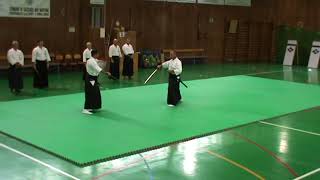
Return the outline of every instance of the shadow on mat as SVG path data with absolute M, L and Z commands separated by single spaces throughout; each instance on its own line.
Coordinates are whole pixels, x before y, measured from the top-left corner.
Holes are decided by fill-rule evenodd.
M 139 121 L 135 119 L 113 112 L 106 110 L 102 110 L 94 113 L 93 116 L 106 120 L 111 120 L 123 123 L 130 124 L 134 125 L 134 126 L 146 128 L 154 128 L 168 130 L 169 126 L 162 126 L 158 124 L 156 124 L 152 121 Z

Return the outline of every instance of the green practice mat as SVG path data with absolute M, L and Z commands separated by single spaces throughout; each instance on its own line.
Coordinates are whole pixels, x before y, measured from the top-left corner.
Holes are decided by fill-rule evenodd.
M 108 160 L 114 159 L 157 148 L 178 142 L 215 133 L 223 130 L 282 115 L 315 107 L 320 105 L 320 87 L 316 86 L 247 76 L 234 76 L 194 81 L 187 82 L 189 89 L 181 88 L 184 100 L 177 108 L 166 107 L 166 96 L 167 84 L 163 84 L 139 87 L 102 91 L 103 103 L 102 111 L 91 116 L 82 114 L 81 112 L 84 100 L 84 94 L 77 94 L 0 103 L 0 131 L 3 133 L 46 151 L 80 166 L 85 166 Z

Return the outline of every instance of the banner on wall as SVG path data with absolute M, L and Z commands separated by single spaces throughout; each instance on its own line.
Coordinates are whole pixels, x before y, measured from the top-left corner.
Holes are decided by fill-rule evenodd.
M 104 5 L 105 1 L 106 0 L 90 0 L 90 4 L 100 5 Z
M 0 0 L 0 17 L 12 17 L 31 18 L 50 18 L 50 0 Z
M 251 6 L 251 0 L 225 0 L 225 5 L 236 6 Z
M 204 4 L 221 5 L 240 6 L 251 6 L 251 0 L 198 0 L 198 3 L 200 4 Z M 196 3 L 196 0 L 148 0 L 151 1 L 165 1 L 169 2 L 186 3 Z
M 224 5 L 225 4 L 225 0 L 198 0 L 198 3 L 201 4 L 209 4 L 220 5 Z
M 156 1 L 169 2 L 184 3 L 196 3 L 196 0 L 145 0 L 148 1 Z
M 167 0 L 168 2 L 172 2 L 183 3 L 196 3 L 196 0 Z

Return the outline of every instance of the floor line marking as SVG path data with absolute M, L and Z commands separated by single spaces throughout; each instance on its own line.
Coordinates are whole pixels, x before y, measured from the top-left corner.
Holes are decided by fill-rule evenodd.
M 123 171 L 133 167 L 134 166 L 139 164 L 139 163 L 144 161 L 144 159 L 140 158 L 142 159 L 136 160 L 134 161 L 124 165 L 125 166 L 113 169 L 110 169 L 106 171 L 106 172 L 99 175 L 91 178 L 93 180 L 97 180 L 103 177 L 109 176 L 111 174 Z M 156 154 L 147 155 L 149 156 L 144 156 L 145 160 L 153 158 L 158 156 L 158 153 L 154 153 Z
M 150 180 L 154 180 L 154 178 L 151 167 L 150 168 L 149 164 L 145 158 L 142 154 L 139 154 L 140 156 L 143 160 L 148 170 L 149 176 L 150 176 Z
M 254 73 L 242 74 L 248 76 L 253 75 L 268 74 L 276 73 L 285 72 L 291 72 L 291 70 L 281 70 L 277 71 L 266 71 Z
M 268 125 L 277 127 L 291 130 L 304 133 L 317 136 L 320 136 L 320 134 L 318 133 L 307 131 L 299 129 L 293 128 L 286 126 L 275 124 L 262 121 L 260 121 L 260 123 Z
M 234 132 L 232 132 L 233 135 L 242 139 L 256 146 L 273 157 L 274 158 L 281 164 L 288 169 L 288 170 L 293 176 L 297 177 L 299 176 L 298 174 L 290 165 L 283 161 L 283 160 L 270 150 L 261 145 L 246 137 Z
M 1 143 L 0 144 L 1 147 L 13 152 L 22 156 L 46 167 L 58 173 L 70 178 L 71 179 L 76 180 L 80 180 L 80 179 L 69 174 L 48 164 L 41 161 L 28 155 L 23 153 L 8 146 Z
M 211 150 L 206 151 L 211 155 L 226 161 L 230 163 L 235 166 L 240 167 L 238 168 L 242 169 L 247 172 L 251 174 L 261 180 L 265 180 L 265 178 L 260 175 L 252 170 L 246 167 L 245 166 L 238 163 L 226 157 L 215 152 Z
M 320 172 L 320 168 L 319 168 L 315 170 L 305 174 L 299 177 L 294 179 L 295 180 L 301 180 L 312 175 L 318 173 L 316 172 Z

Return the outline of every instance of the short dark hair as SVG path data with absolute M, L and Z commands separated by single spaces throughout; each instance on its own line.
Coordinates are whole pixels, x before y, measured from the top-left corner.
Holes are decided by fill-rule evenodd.
M 98 54 L 98 50 L 96 49 L 92 49 L 91 54 L 92 57 Z

